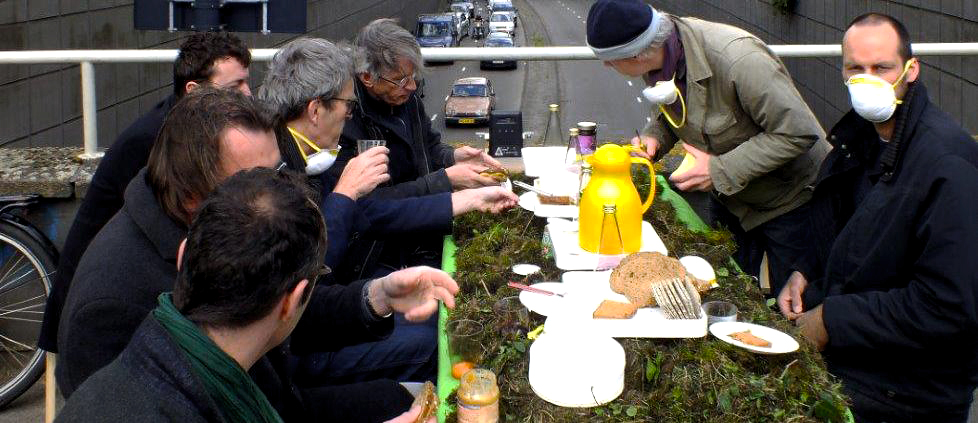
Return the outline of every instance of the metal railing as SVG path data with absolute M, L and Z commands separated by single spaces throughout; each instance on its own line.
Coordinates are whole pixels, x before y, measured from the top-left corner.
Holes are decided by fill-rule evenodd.
M 83 159 L 99 158 L 97 137 L 94 63 L 165 63 L 174 61 L 177 55 L 177 49 L 166 50 L 48 50 L 26 51 L 0 51 L 0 64 L 35 64 L 80 63 L 84 148 Z M 488 48 L 484 47 L 421 48 L 425 60 L 439 61 L 460 60 L 598 60 L 588 47 L 568 46 L 549 47 Z M 782 57 L 841 57 L 841 46 L 837 44 L 824 45 L 769 45 L 772 51 Z M 978 55 L 978 42 L 970 43 L 918 43 L 912 45 L 915 56 Z M 252 49 L 252 59 L 256 61 L 269 61 L 278 49 Z

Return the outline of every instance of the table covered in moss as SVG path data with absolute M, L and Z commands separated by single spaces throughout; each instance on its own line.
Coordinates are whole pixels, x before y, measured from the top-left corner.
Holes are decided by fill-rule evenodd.
M 820 355 L 804 341 L 797 352 L 781 355 L 758 355 L 708 336 L 694 339 L 660 339 L 628 338 L 618 339 L 626 351 L 625 384 L 623 393 L 617 399 L 603 406 L 588 408 L 564 408 L 546 402 L 534 394 L 528 383 L 529 341 L 525 336 L 504 337 L 494 328 L 498 323 L 491 307 L 498 299 L 519 294 L 507 285 L 513 264 L 532 263 L 543 267 L 537 280 L 558 281 L 563 271 L 556 268 L 542 240 L 545 220 L 518 208 L 499 215 L 468 214 L 457 220 L 453 236 L 446 238 L 443 265 L 444 270 L 453 274 L 460 287 L 455 311 L 440 310 L 438 391 L 442 402 L 438 421 L 454 422 L 456 380 L 451 375 L 451 361 L 444 329 L 447 321 L 462 318 L 480 321 L 486 328 L 481 339 L 485 353 L 482 365 L 497 374 L 500 390 L 500 422 L 654 421 L 665 422 L 782 422 L 845 421 L 850 419 L 839 383 L 828 374 Z M 717 271 L 719 287 L 703 295 L 703 301 L 724 300 L 732 302 L 739 308 L 739 320 L 769 326 L 801 338 L 793 326 L 768 306 L 755 281 L 737 270 L 729 257 L 735 248 L 729 232 L 711 230 L 659 176 L 656 200 L 643 218 L 651 223 L 673 256 L 697 255 L 706 258 Z M 531 328 L 543 324 L 544 317 L 531 313 Z

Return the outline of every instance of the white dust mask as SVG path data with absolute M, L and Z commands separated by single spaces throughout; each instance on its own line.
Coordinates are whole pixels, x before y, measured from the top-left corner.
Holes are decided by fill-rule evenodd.
M 320 174 L 324 172 L 332 166 L 336 161 L 339 149 L 339 145 L 335 150 L 320 150 L 320 151 L 308 156 L 306 160 L 306 174 L 312 176 Z
M 857 74 L 849 78 L 845 83 L 848 88 L 851 103 L 856 113 L 870 122 L 881 123 L 890 119 L 893 115 L 897 106 L 903 102 L 896 98 L 895 88 L 903 79 L 913 63 L 914 58 L 906 62 L 903 72 L 897 80 L 892 84 L 878 76 L 870 74 Z
M 646 87 L 642 92 L 643 96 L 651 103 L 654 105 L 668 105 L 674 103 L 678 98 L 678 89 L 673 79 L 665 81 L 659 81 L 653 86 Z
M 307 175 L 313 176 L 321 174 L 331 167 L 336 161 L 340 146 L 338 146 L 334 149 L 323 149 L 318 146 L 307 137 L 290 127 L 289 126 L 288 130 L 293 136 L 299 148 L 299 151 L 306 163 L 305 171 Z M 306 155 L 301 146 L 300 142 L 304 143 L 316 152 L 310 155 Z
M 679 89 L 675 83 L 675 75 L 672 79 L 664 81 L 658 81 L 654 86 L 646 87 L 642 92 L 643 96 L 654 105 L 658 105 L 659 109 L 670 125 L 677 129 L 684 126 L 686 118 L 686 107 L 685 102 Z M 665 106 L 673 104 L 677 99 L 681 102 L 682 110 L 682 116 L 678 125 L 669 114 Z

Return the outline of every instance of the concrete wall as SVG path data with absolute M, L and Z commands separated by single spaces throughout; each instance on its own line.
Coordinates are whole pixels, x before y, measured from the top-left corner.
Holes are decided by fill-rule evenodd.
M 133 31 L 133 0 L 0 0 L 0 50 L 178 48 L 186 32 Z M 0 146 L 32 147 L 47 146 L 82 146 L 82 139 L 79 67 L 74 65 L 0 65 Z M 172 91 L 172 64 L 103 64 L 96 66 L 99 146 L 110 146 L 116 136 L 140 115 Z M 434 11 L 445 4 L 443 0 L 308 0 L 307 34 L 332 40 L 351 39 L 362 25 L 377 17 L 397 17 L 408 27 L 414 25 L 417 14 Z M 281 45 L 296 36 L 241 33 L 242 37 L 250 47 L 272 47 Z M 251 68 L 253 86 L 262 80 L 264 65 L 260 63 Z
M 863 13 L 873 11 L 886 13 L 899 19 L 908 27 L 912 42 L 978 42 L 978 0 L 798 0 L 796 9 L 788 15 L 781 14 L 771 4 L 772 0 L 730 0 L 708 1 L 670 0 L 647 0 L 653 5 L 680 16 L 695 16 L 708 20 L 727 23 L 746 29 L 770 44 L 831 44 L 840 42 L 846 25 L 855 17 Z M 978 134 L 978 56 L 948 57 L 929 56 L 922 59 L 922 78 L 927 87 L 932 101 L 962 124 L 971 134 Z M 850 108 L 847 93 L 842 83 L 840 58 L 821 59 L 797 58 L 784 60 L 799 90 L 827 130 Z

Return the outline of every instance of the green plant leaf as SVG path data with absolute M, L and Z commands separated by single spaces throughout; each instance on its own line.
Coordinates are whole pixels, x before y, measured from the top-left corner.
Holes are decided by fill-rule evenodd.
M 634 417 L 638 414 L 638 410 L 637 407 L 633 406 L 629 406 L 626 410 L 626 415 L 630 417 Z

